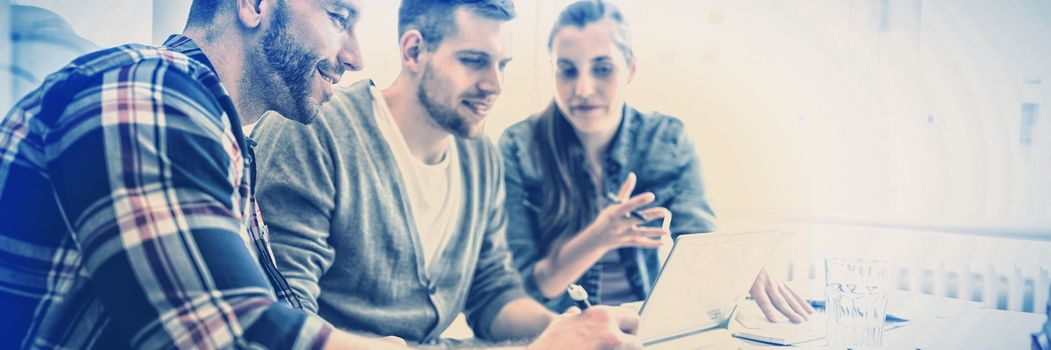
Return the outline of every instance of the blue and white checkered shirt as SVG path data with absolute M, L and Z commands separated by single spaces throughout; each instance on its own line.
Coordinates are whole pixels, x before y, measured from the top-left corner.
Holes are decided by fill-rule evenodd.
M 188 38 L 173 34 L 162 47 L 127 45 L 86 54 L 47 78 L 42 86 L 21 100 L 0 122 L 0 314 L 0 349 L 31 348 L 117 349 L 122 348 L 249 348 L 320 349 L 332 329 L 327 323 L 303 310 L 273 262 L 268 238 L 252 193 L 254 169 L 251 143 L 244 135 L 231 99 L 204 53 Z

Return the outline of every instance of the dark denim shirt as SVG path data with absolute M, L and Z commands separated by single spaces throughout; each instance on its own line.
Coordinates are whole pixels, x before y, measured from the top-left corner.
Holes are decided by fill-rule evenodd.
M 685 233 L 709 232 L 713 230 L 715 217 L 706 197 L 706 190 L 701 177 L 701 164 L 693 145 L 683 131 L 683 122 L 677 118 L 657 113 L 643 113 L 626 105 L 622 121 L 602 162 L 603 180 L 601 192 L 596 191 L 595 196 L 608 192 L 616 192 L 629 172 L 634 171 L 639 179 L 634 193 L 654 192 L 657 200 L 650 206 L 664 206 L 673 213 L 671 227 L 673 237 Z M 533 130 L 538 120 L 535 115 L 508 128 L 502 136 L 499 143 L 504 159 L 507 196 L 506 201 L 508 219 L 507 236 L 516 266 L 522 274 L 529 293 L 553 311 L 560 312 L 574 303 L 564 294 L 549 301 L 540 294 L 533 276 L 535 263 L 547 255 L 550 242 L 541 242 L 538 221 L 538 206 L 542 192 L 541 169 L 534 147 Z M 661 267 L 656 249 L 622 248 L 619 251 L 627 269 L 626 274 L 632 287 L 642 300 L 648 295 Z M 592 303 L 599 283 L 600 272 L 594 265 L 577 282 L 592 294 Z M 590 175 L 583 171 L 577 175 L 577 183 L 591 187 Z

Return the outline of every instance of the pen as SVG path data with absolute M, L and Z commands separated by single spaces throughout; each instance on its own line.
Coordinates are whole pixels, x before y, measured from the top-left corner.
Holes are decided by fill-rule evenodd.
M 824 308 L 825 306 L 825 300 L 808 300 L 808 302 L 813 308 L 817 309 Z
M 646 216 L 639 211 L 635 210 L 630 211 L 630 215 L 644 222 L 648 222 L 650 220 Z M 624 202 L 619 199 L 611 192 L 607 192 L 606 195 L 607 199 L 616 204 L 621 204 Z
M 586 290 L 580 286 L 576 284 L 572 284 L 568 286 L 567 292 L 571 298 L 582 312 L 592 306 L 588 300 L 588 294 Z

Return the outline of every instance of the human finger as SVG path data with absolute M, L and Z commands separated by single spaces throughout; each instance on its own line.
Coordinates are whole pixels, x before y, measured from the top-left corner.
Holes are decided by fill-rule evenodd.
M 808 314 L 813 314 L 811 313 L 817 312 L 814 309 L 806 299 L 799 296 L 793 289 L 786 285 L 784 285 L 784 290 L 788 292 L 788 296 L 794 299 L 802 305 Z
M 640 324 L 640 321 L 638 315 L 625 309 L 617 307 L 617 308 L 608 308 L 610 314 L 614 319 L 619 329 L 623 332 L 629 334 L 636 334 Z
M 379 340 L 397 345 L 403 346 L 407 346 L 407 342 L 402 338 L 395 336 L 384 336 L 386 337 L 379 338 Z
M 572 306 L 568 308 L 562 313 L 565 315 L 573 315 L 580 314 L 581 310 L 576 306 Z
M 788 288 L 782 283 L 777 283 L 777 288 L 779 293 L 782 297 L 787 303 L 790 308 L 805 321 L 808 320 L 806 309 L 801 305 L 805 304 L 797 300 L 795 296 L 791 294 L 786 290 Z
M 769 322 L 778 323 L 777 313 L 770 300 L 765 290 L 759 280 L 757 280 L 750 292 L 757 305 Z
M 642 238 L 653 239 L 658 239 L 663 236 L 669 234 L 669 232 L 661 228 L 651 227 L 640 227 L 636 227 L 631 230 L 635 235 Z
M 642 350 L 642 344 L 641 340 L 637 335 L 625 333 L 621 333 L 617 334 L 617 338 L 620 344 L 619 345 L 618 350 Z
M 625 180 L 621 185 L 618 191 L 617 195 L 617 199 L 621 201 L 625 200 L 630 196 L 636 185 L 637 177 L 634 172 L 629 172 Z
M 783 315 L 785 316 L 794 323 L 799 323 L 805 320 L 802 316 L 796 313 L 781 294 L 776 285 L 772 281 L 768 280 L 764 289 L 765 289 L 772 305 Z
M 635 210 L 640 207 L 652 203 L 655 199 L 655 195 L 651 191 L 634 196 L 625 202 L 615 206 L 614 213 L 618 215 L 626 216 L 630 211 Z
M 642 248 L 658 248 L 664 243 L 657 239 L 650 238 L 644 237 L 635 236 L 629 238 L 624 245 L 626 246 Z
M 671 212 L 667 208 L 661 207 L 651 207 L 653 208 L 648 208 L 639 212 L 647 218 L 647 222 L 653 221 L 659 218 L 666 218 L 671 216 Z

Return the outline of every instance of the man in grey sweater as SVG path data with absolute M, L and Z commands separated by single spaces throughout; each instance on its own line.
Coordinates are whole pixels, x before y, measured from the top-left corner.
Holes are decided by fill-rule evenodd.
M 277 264 L 306 307 L 341 329 L 402 337 L 411 342 L 434 343 L 461 311 L 478 338 L 500 341 L 535 337 L 556 321 L 533 346 L 540 348 L 597 348 L 638 347 L 638 339 L 632 335 L 638 319 L 629 313 L 603 308 L 590 309 L 582 315 L 555 316 L 524 293 L 521 278 L 512 265 L 505 238 L 504 193 L 502 169 L 497 150 L 483 134 L 483 121 L 502 89 L 502 70 L 509 60 L 505 24 L 515 15 L 511 0 L 405 0 L 399 11 L 399 44 L 403 69 L 393 85 L 382 91 L 366 80 L 336 91 L 314 125 L 304 126 L 286 122 L 283 118 L 266 118 L 255 128 L 259 165 L 258 192 L 270 229 Z

